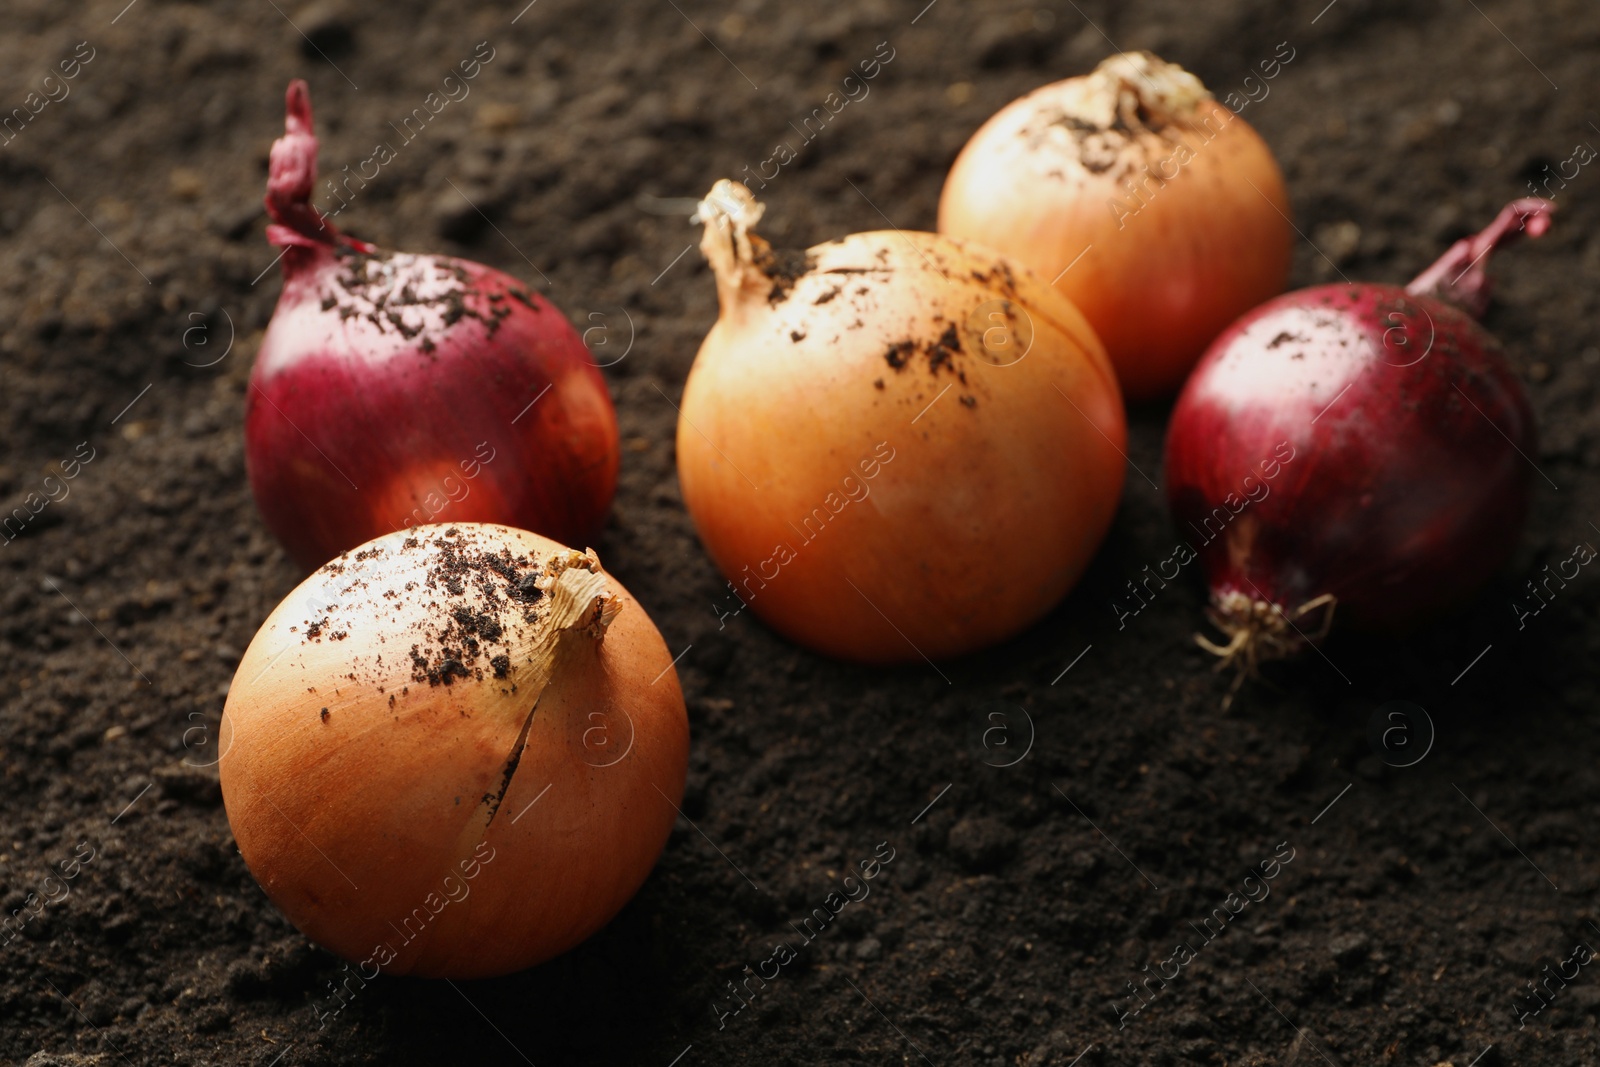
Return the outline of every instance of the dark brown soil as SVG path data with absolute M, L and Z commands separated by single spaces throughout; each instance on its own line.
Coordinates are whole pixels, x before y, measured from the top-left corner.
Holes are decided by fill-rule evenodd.
M 1046 1064 L 1576 1064 L 1600 1061 L 1600 969 L 1585 967 L 1535 1015 L 1529 984 L 1565 968 L 1578 941 L 1600 949 L 1597 572 L 1587 569 L 1518 626 L 1524 583 L 1600 534 L 1599 168 L 1570 162 L 1600 131 L 1592 116 L 1600 11 L 1572 0 L 1326 0 L 1022 4 L 872 0 L 830 5 L 579 0 L 388 4 L 9 0 L 0 34 L 0 116 L 21 107 L 62 59 L 93 57 L 0 151 L 0 515 L 24 509 L 0 543 L 0 626 L 6 682 L 0 719 L 0 903 L 23 929 L 0 947 L 0 1061 L 41 1064 Z M 1245 111 L 1286 167 L 1302 241 L 1293 281 L 1404 280 L 1551 169 L 1560 216 L 1547 239 L 1499 257 L 1500 294 L 1487 316 L 1526 381 L 1542 426 L 1536 506 L 1515 561 L 1469 611 L 1401 644 L 1342 637 L 1221 709 L 1225 683 L 1188 639 L 1201 620 L 1202 591 L 1176 583 L 1118 629 L 1114 598 L 1174 543 L 1158 490 L 1164 408 L 1135 410 L 1124 508 L 1092 571 L 1059 611 L 1004 648 L 935 669 L 869 670 L 827 662 L 780 641 L 748 613 L 717 625 L 723 583 L 698 546 L 674 481 L 672 405 L 716 305 L 681 199 L 765 167 L 766 237 L 792 248 L 862 229 L 931 227 L 943 171 L 982 118 L 1035 84 L 1091 68 L 1112 42 L 1155 50 L 1230 94 L 1287 40 L 1295 56 Z M 259 623 L 300 577 L 258 521 L 245 480 L 240 429 L 248 369 L 279 284 L 259 205 L 286 82 L 310 78 L 328 176 L 392 143 L 395 156 L 338 218 L 342 229 L 390 248 L 455 253 L 515 273 L 562 308 L 600 353 L 624 427 L 623 483 L 598 553 L 652 613 L 680 661 L 695 736 L 685 814 L 653 877 L 611 927 L 565 958 L 496 982 L 375 979 L 332 1016 L 341 962 L 308 945 L 257 890 L 234 848 L 209 760 L 230 675 Z M 494 49 L 470 89 L 406 141 L 396 127 L 482 41 Z M 874 854 L 890 855 L 870 889 L 808 943 L 803 920 Z M 806 142 L 797 124 L 875 54 L 882 63 L 869 87 Z M 1184 964 L 1136 1016 L 1128 984 Z M 1425 757 L 1422 721 L 1386 718 L 1400 699 L 1425 708 L 1436 734 Z M 1206 919 L 1242 907 L 1212 944 Z

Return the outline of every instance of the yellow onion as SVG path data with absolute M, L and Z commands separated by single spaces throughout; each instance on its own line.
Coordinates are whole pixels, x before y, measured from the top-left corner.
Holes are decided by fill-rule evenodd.
M 704 251 L 716 275 L 722 313 L 700 349 L 683 394 L 676 453 L 683 496 L 704 545 L 729 581 L 729 595 L 718 612 L 724 623 L 747 605 L 781 633 L 815 650 L 857 661 L 885 663 L 959 655 L 1011 636 L 1048 611 L 1075 584 L 1105 534 L 1117 505 L 1124 474 L 1125 417 L 1112 368 L 1092 330 L 1075 308 L 1036 277 L 983 247 L 932 234 L 894 231 L 859 233 L 796 253 L 779 253 L 750 231 L 763 211 L 745 186 L 722 180 L 700 206 Z
M 429 525 L 381 537 L 321 567 L 271 614 L 253 640 L 236 673 L 220 730 L 221 782 L 230 825 L 246 863 L 273 901 L 306 936 L 359 965 L 360 972 L 455 977 L 492 976 L 532 965 L 569 949 L 603 926 L 639 889 L 668 837 L 686 778 L 688 720 L 670 654 L 647 615 L 596 559 L 529 532 L 489 524 Z
M 973 135 L 949 173 L 939 207 L 939 232 L 980 241 L 1031 267 L 1077 305 L 1105 344 L 1128 398 L 1145 399 L 1175 391 L 1210 341 L 1239 315 L 1284 289 L 1290 265 L 1292 232 L 1285 181 L 1267 145 L 1247 123 L 1214 99 L 1195 76 L 1146 52 L 1109 57 L 1091 73 L 1045 86 L 1006 106 Z

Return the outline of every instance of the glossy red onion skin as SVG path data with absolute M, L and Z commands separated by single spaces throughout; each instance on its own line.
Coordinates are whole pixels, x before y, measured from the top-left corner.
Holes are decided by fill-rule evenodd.
M 341 234 L 311 206 L 317 148 L 306 84 L 296 80 L 286 95 L 286 132 L 273 146 L 268 189 L 269 240 L 283 247 L 284 286 L 251 375 L 245 426 L 246 460 L 252 489 L 265 523 L 300 566 L 310 569 L 385 532 L 431 522 L 489 522 L 521 527 L 568 544 L 583 545 L 596 538 L 615 491 L 619 460 L 618 427 L 606 386 L 581 338 L 561 314 L 510 275 L 473 262 L 444 257 L 385 252 Z
M 1465 600 L 1503 564 L 1517 541 L 1525 514 L 1536 444 L 1533 412 L 1497 341 L 1466 313 L 1444 302 L 1389 285 L 1328 285 L 1289 293 L 1253 310 L 1216 339 L 1202 358 L 1175 404 L 1166 445 L 1167 497 L 1181 536 L 1198 549 L 1214 602 L 1231 592 L 1276 605 L 1288 614 L 1325 593 L 1335 596 L 1338 623 L 1378 632 L 1403 632 Z M 1203 519 L 1218 507 L 1231 514 L 1226 495 L 1262 492 L 1267 495 L 1246 504 L 1211 541 Z M 1261 466 L 1285 440 L 1295 452 L 1274 478 L 1263 482 Z
M 593 543 L 614 494 L 618 471 L 618 429 L 606 386 L 581 339 L 561 314 L 509 276 L 475 263 L 442 257 L 393 254 L 386 260 L 433 273 L 445 268 L 467 314 L 446 325 L 451 305 L 401 307 L 408 330 L 421 330 L 409 341 L 392 323 L 382 328 L 369 318 L 370 302 L 355 300 L 337 284 L 342 262 L 365 260 L 331 248 L 290 247 L 284 256 L 285 286 L 252 373 L 246 413 L 246 458 L 252 488 L 265 523 L 302 567 L 313 568 L 354 546 L 403 526 L 431 522 L 491 522 L 521 527 L 569 544 Z M 364 312 L 341 318 L 339 308 L 354 304 Z M 488 330 L 500 308 L 510 309 Z M 339 303 L 324 312 L 325 298 Z

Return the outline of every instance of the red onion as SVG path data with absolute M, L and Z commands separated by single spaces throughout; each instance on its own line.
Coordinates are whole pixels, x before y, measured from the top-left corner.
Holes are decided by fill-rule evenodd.
M 1290 655 L 1328 630 L 1336 610 L 1342 624 L 1379 632 L 1402 631 L 1464 600 L 1505 561 L 1520 534 L 1537 445 L 1532 410 L 1497 341 L 1473 319 L 1489 301 L 1484 264 L 1490 250 L 1524 233 L 1537 237 L 1548 229 L 1553 204 L 1532 197 L 1509 204 L 1487 230 L 1460 242 L 1406 288 L 1375 284 L 1334 284 L 1287 293 L 1246 314 L 1213 342 L 1175 403 L 1166 446 L 1167 493 L 1179 529 L 1198 548 L 1211 594 L 1210 618 L 1230 639 L 1222 646 L 1199 637 L 1201 645 L 1250 671 L 1261 660 Z
M 287 90 L 285 134 L 273 144 L 266 202 L 269 242 L 283 247 L 284 287 L 252 373 L 246 416 L 246 459 L 254 495 L 265 522 L 297 562 L 308 569 L 384 533 L 423 523 L 490 522 L 529 529 L 564 543 L 582 545 L 598 533 L 615 489 L 619 462 L 618 429 L 607 389 L 579 336 L 561 314 L 515 278 L 486 266 L 450 257 L 388 252 L 342 234 L 311 205 L 318 147 L 306 83 L 296 79 Z

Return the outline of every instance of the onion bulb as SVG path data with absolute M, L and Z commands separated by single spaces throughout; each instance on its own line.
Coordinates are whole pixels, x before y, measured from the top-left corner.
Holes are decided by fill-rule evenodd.
M 275 904 L 308 937 L 354 963 L 387 973 L 467 978 L 497 975 L 532 965 L 569 949 L 603 926 L 638 890 L 667 840 L 685 782 L 689 732 L 683 699 L 667 648 L 645 612 L 593 557 L 522 530 L 484 523 L 389 533 L 322 566 L 269 616 L 245 653 L 228 696 L 220 733 L 222 791 L 232 832 L 250 869 Z
M 1073 586 L 1102 540 L 1117 505 L 1124 474 L 1125 417 L 1113 372 L 1096 337 L 1076 309 L 1034 276 L 981 247 L 934 234 L 892 231 L 859 233 L 796 253 L 778 253 L 751 231 L 763 211 L 745 186 L 722 180 L 700 206 L 701 246 L 716 275 L 721 314 L 702 345 L 684 389 L 676 443 L 683 498 L 708 552 L 729 580 L 730 595 L 717 611 L 723 622 L 746 605 L 790 639 L 833 656 L 878 664 L 957 655 L 1007 638 L 1046 612 Z
M 297 79 L 287 90 L 285 134 L 272 147 L 266 207 L 273 221 L 267 239 L 283 248 L 284 287 L 252 372 L 245 425 L 247 469 L 264 523 L 307 570 L 382 533 L 433 522 L 486 521 L 525 527 L 565 542 L 584 543 L 597 534 L 615 490 L 619 459 L 618 428 L 606 386 L 577 333 L 558 311 L 509 274 L 451 257 L 388 252 L 342 234 L 312 206 L 317 150 L 307 86 Z
M 1216 101 L 1195 76 L 1144 51 L 1107 58 L 1092 73 L 1041 87 L 993 115 L 963 148 L 946 180 L 939 208 L 939 232 L 983 242 L 1035 270 L 1078 306 L 1105 344 L 1127 398 L 1150 399 L 1176 390 L 1209 341 L 1236 316 L 1284 289 L 1290 265 L 1292 233 L 1284 179 L 1267 145 L 1245 121 Z
M 1537 447 L 1533 413 L 1499 343 L 1474 320 L 1488 300 L 1487 258 L 1490 250 L 1523 233 L 1538 236 L 1549 227 L 1550 202 L 1530 198 L 1510 204 L 1490 228 L 1461 242 L 1407 287 L 1335 283 L 1285 294 L 1248 313 L 1220 336 L 1201 361 L 1175 404 L 1166 445 L 1167 494 L 1180 533 L 1197 549 L 1210 587 L 1210 616 L 1228 638 L 1222 645 L 1201 637 L 1201 645 L 1250 671 L 1259 662 L 1302 650 L 1335 620 L 1367 631 L 1402 632 L 1463 602 L 1505 562 L 1521 531 Z

